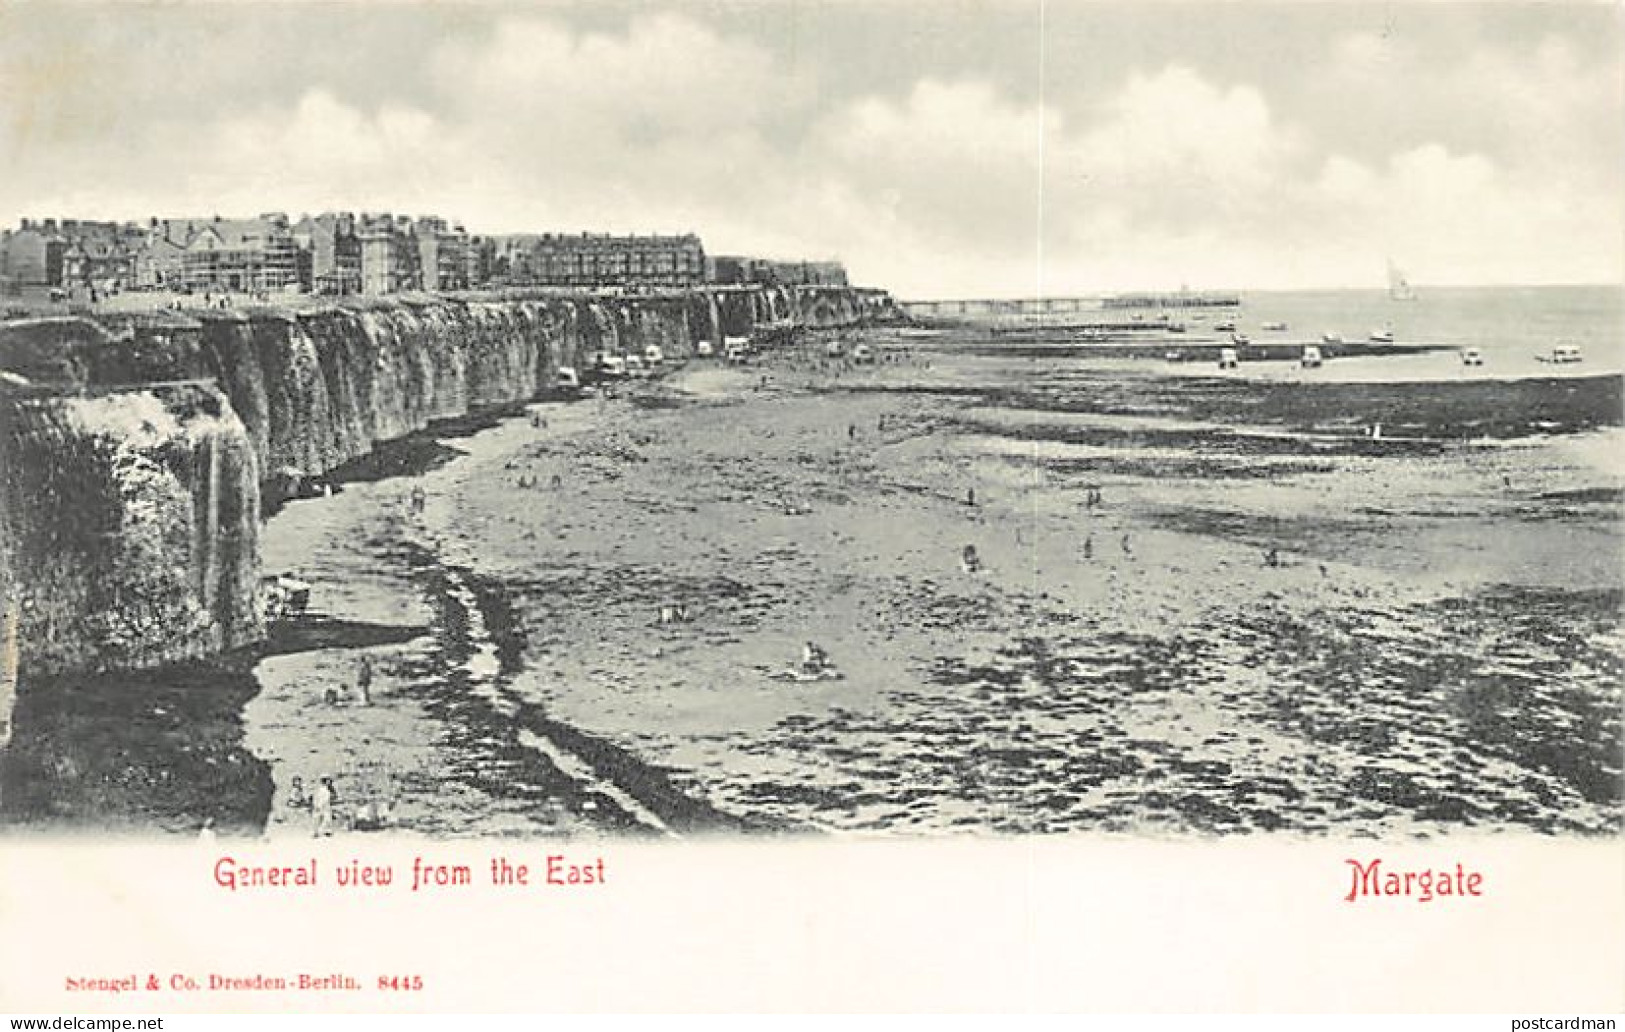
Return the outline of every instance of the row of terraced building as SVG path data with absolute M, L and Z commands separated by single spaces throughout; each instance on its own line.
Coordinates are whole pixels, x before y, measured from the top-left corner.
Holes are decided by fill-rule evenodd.
M 17 229 L 0 233 L 0 289 L 13 294 L 31 288 L 108 294 L 129 290 L 249 293 L 388 294 L 406 291 L 446 291 L 495 286 L 617 287 L 634 289 L 694 286 L 705 282 L 846 285 L 846 271 L 835 262 L 787 262 L 735 257 L 708 258 L 698 235 L 526 234 L 478 237 L 440 216 L 328 213 L 291 220 L 279 212 L 248 218 L 150 218 L 145 224 L 66 219 L 24 219 Z

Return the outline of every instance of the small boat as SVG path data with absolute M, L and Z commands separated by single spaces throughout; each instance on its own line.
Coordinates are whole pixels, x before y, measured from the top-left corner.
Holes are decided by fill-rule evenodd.
M 1484 358 L 1480 349 L 1472 347 L 1463 349 L 1461 354 L 1463 365 L 1468 366 L 1482 366 L 1484 363 Z
M 1266 322 L 1262 324 L 1262 329 L 1266 331 L 1277 332 L 1282 332 L 1288 330 L 1288 324 L 1284 322 Z
M 1554 347 L 1549 356 L 1537 356 L 1537 360 L 1554 364 L 1568 364 L 1579 363 L 1583 361 L 1582 353 L 1577 346 L 1569 345 L 1559 345 Z
M 1340 334 L 1327 332 L 1322 334 L 1322 343 L 1330 345 L 1341 344 L 1344 342 Z
M 1384 329 L 1382 330 L 1374 330 L 1369 335 L 1369 340 L 1374 343 L 1394 343 L 1394 335 L 1391 329 Z
M 1231 334 L 1231 342 L 1236 345 L 1243 346 L 1250 344 L 1250 338 L 1245 334 L 1237 332 Z
M 1389 285 L 1389 296 L 1391 300 L 1402 301 L 1414 301 L 1418 298 L 1416 292 L 1409 282 L 1404 273 L 1396 267 L 1390 259 L 1388 265 Z
M 1234 332 L 1236 329 L 1236 323 L 1233 321 L 1222 321 L 1214 325 L 1215 332 Z

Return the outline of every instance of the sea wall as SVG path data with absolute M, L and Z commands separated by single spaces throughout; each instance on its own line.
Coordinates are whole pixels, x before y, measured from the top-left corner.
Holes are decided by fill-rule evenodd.
M 0 599 L 19 598 L 21 663 L 25 673 L 143 668 L 213 654 L 260 638 L 258 516 L 265 486 L 319 475 L 440 419 L 536 398 L 553 386 L 560 366 L 585 367 L 598 352 L 633 352 L 655 344 L 673 359 L 690 356 L 697 341 L 747 333 L 757 323 L 788 319 L 824 326 L 848 324 L 876 311 L 873 294 L 822 288 L 694 291 L 656 296 L 481 295 L 363 299 L 297 309 L 269 307 L 41 319 L 0 326 L 0 432 Z

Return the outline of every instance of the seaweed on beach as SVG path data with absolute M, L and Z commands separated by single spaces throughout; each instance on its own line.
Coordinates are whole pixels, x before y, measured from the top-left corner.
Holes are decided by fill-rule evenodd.
M 1217 537 L 1259 548 L 1313 549 L 1317 542 L 1328 539 L 1346 542 L 1355 538 L 1386 535 L 1392 531 L 1391 519 L 1404 514 L 1382 510 L 1353 510 L 1348 517 L 1287 517 L 1196 507 L 1153 509 L 1146 514 L 1147 520 L 1158 527 L 1187 534 Z
M 1524 824 L 1543 831 L 1618 829 L 1622 815 L 1620 684 L 1624 658 L 1605 643 L 1621 626 L 1621 590 L 1567 591 L 1504 586 L 1467 597 L 1410 605 L 1389 613 L 1368 614 L 1357 610 L 1291 615 L 1279 612 L 1243 618 L 1236 626 L 1251 638 L 1246 660 L 1272 672 L 1265 701 L 1278 724 L 1319 743 L 1348 747 L 1372 761 L 1351 785 L 1354 794 L 1443 820 Z M 1588 804 L 1598 816 L 1578 818 Z
M 1038 466 L 1054 474 L 1065 477 L 1088 475 L 1158 478 L 1189 478 L 1223 480 L 1273 480 L 1298 476 L 1336 472 L 1337 465 L 1324 461 L 1254 461 L 1226 456 L 1099 456 L 1075 459 L 1029 459 L 1019 456 L 1009 456 L 1007 460 L 1015 464 Z
M 525 665 L 529 641 L 508 584 L 461 569 L 454 572 L 472 591 L 485 629 L 496 649 L 499 669 L 494 687 L 500 702 L 473 690 L 466 667 L 471 650 L 467 614 L 452 600 L 447 571 L 426 558 L 419 571 L 437 611 L 436 651 L 420 673 L 423 686 L 416 690 L 431 715 L 445 724 L 447 743 L 463 760 L 455 775 L 485 794 L 563 805 L 578 813 L 591 812 L 593 823 L 609 831 L 647 833 L 650 829 L 597 786 L 561 769 L 546 752 L 527 745 L 525 735 L 534 735 L 593 772 L 597 778 L 627 794 L 672 829 L 684 833 L 773 829 L 772 821 L 736 819 L 680 787 L 665 771 L 610 741 L 549 716 L 541 706 L 510 691 L 507 686 Z
M 771 759 L 790 749 L 809 770 L 828 760 L 866 788 L 812 793 L 759 779 L 736 791 L 739 798 L 832 826 L 897 827 L 932 820 L 939 807 L 960 815 L 954 826 L 1036 833 L 1090 828 L 1129 831 L 1332 831 L 1352 817 L 1367 827 L 1422 830 L 1478 825 L 1570 833 L 1607 833 L 1621 828 L 1620 687 L 1625 661 L 1616 647 L 1621 618 L 1621 590 L 1571 591 L 1505 586 L 1466 596 L 1383 609 L 1339 608 L 1301 612 L 1274 605 L 1250 609 L 1163 637 L 1106 632 L 1018 635 L 989 655 L 939 656 L 925 673 L 928 688 L 893 691 L 884 710 L 834 709 L 784 720 L 773 736 L 741 746 L 746 753 Z M 1180 730 L 1182 715 L 1203 714 L 1201 738 Z
M 1007 408 L 1123 416 L 1166 416 L 1214 423 L 1281 426 L 1304 432 L 1354 430 L 1380 423 L 1391 435 L 1446 440 L 1518 438 L 1535 434 L 1572 433 L 1625 424 L 1625 378 L 1618 374 L 1576 377 L 1429 382 L 1321 383 L 1253 381 L 1219 377 L 1077 374 L 1061 382 L 985 390 L 987 401 Z
M 423 635 L 427 628 L 378 624 L 332 618 L 312 613 L 292 619 L 273 622 L 268 627 L 267 639 L 254 651 L 262 658 L 332 648 L 363 648 L 402 644 Z

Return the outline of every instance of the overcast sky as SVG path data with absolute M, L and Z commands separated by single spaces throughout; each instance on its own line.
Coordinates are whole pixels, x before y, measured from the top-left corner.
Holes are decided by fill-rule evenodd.
M 1618 6 L 1542 4 L 1084 4 L 1059 1 L 761 2 L 701 4 L 60 6 L 0 3 L 0 215 L 107 217 L 348 209 L 447 214 L 476 232 L 553 230 L 699 231 L 710 252 L 842 258 L 856 278 L 908 297 L 1055 294 L 1121 288 L 1383 286 L 1389 256 L 1421 284 L 1625 281 L 1625 26 Z

